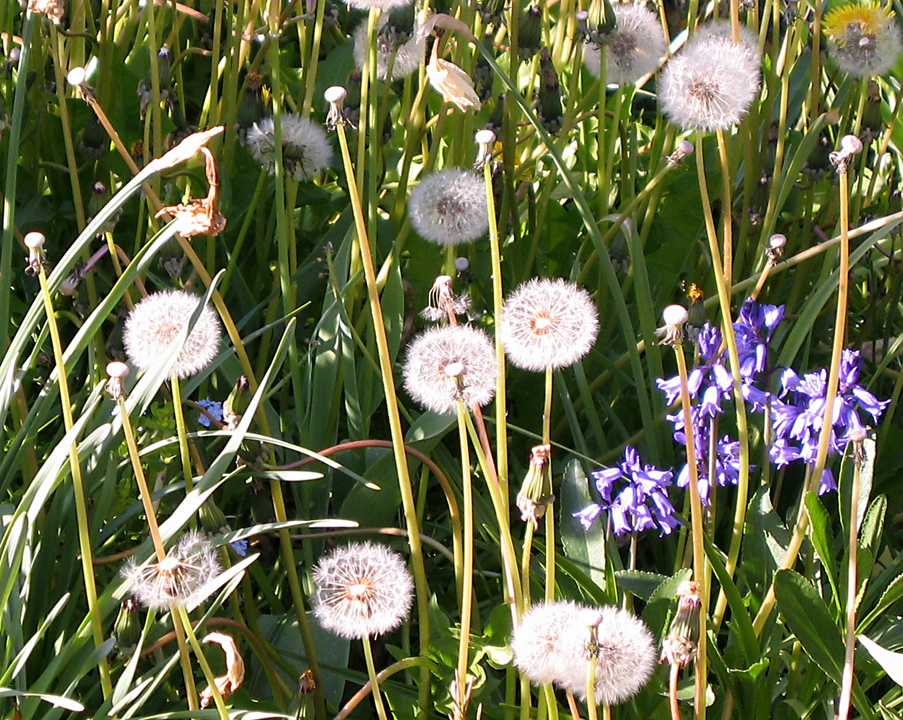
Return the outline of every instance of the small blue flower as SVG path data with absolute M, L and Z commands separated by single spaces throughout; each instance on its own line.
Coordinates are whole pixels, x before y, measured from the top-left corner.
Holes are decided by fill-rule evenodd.
M 209 413 L 219 421 L 223 421 L 223 414 L 222 403 L 210 400 L 211 399 L 201 399 L 197 404 L 204 408 Z M 211 419 L 202 413 L 199 416 L 198 421 L 201 426 L 208 428 L 211 426 Z

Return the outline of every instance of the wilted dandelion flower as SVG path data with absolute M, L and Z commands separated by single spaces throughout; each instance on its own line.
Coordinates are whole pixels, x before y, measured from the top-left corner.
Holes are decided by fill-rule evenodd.
M 855 77 L 869 77 L 887 74 L 899 58 L 903 44 L 900 31 L 890 5 L 883 5 L 877 1 L 850 4 L 835 8 L 824 16 L 823 27 L 829 41 L 830 52 L 842 70 Z
M 283 166 L 288 176 L 297 181 L 307 181 L 329 165 L 332 158 L 332 148 L 326 133 L 322 127 L 310 120 L 289 113 L 281 116 L 281 133 Z M 275 174 L 275 124 L 271 116 L 253 124 L 247 133 L 246 140 L 256 161 L 266 168 L 270 174 Z
M 393 34 L 380 31 L 376 37 L 377 79 L 386 80 L 389 72 L 389 63 L 392 62 L 391 79 L 395 80 L 407 77 L 416 71 L 424 57 L 425 49 L 425 38 L 416 32 L 406 41 L 399 43 L 393 41 Z M 356 67 L 363 70 L 367 47 L 367 22 L 362 22 L 356 29 L 353 35 L 354 46 L 353 53 Z M 380 25 L 381 30 L 386 26 L 386 20 L 381 20 Z
M 139 565 L 130 561 L 122 571 L 123 577 L 130 582 L 129 591 L 139 603 L 149 608 L 159 610 L 168 608 L 172 603 L 190 604 L 203 599 L 201 593 L 205 585 L 222 571 L 215 548 L 205 540 L 204 534 L 197 531 L 189 531 L 182 536 L 177 545 L 164 560 L 148 565 Z
M 405 388 L 415 400 L 428 409 L 439 414 L 454 414 L 459 397 L 467 408 L 486 405 L 494 396 L 498 371 L 493 344 L 484 331 L 468 326 L 447 326 L 433 328 L 419 335 L 410 346 L 404 368 Z
M 742 28 L 740 43 L 733 43 L 729 22 L 714 22 L 699 30 L 680 53 L 667 62 L 661 74 L 659 86 L 659 99 L 664 113 L 670 121 L 684 129 L 714 130 L 728 128 L 741 120 L 758 93 L 760 58 L 755 38 L 747 28 Z
M 407 616 L 412 603 L 413 582 L 403 558 L 397 553 L 380 544 L 367 542 L 350 544 L 338 548 L 318 563 L 313 573 L 316 589 L 313 612 L 322 627 L 342 637 L 353 639 L 376 636 L 397 628 Z
M 612 606 L 590 607 L 571 602 L 562 601 L 536 605 L 525 614 L 513 634 L 511 643 L 515 665 L 533 682 L 539 684 L 555 684 L 586 700 L 586 681 L 588 662 L 596 662 L 595 703 L 616 704 L 636 694 L 648 682 L 657 661 L 657 654 L 652 636 L 644 623 L 628 612 Z
M 628 4 L 614 4 L 613 9 L 617 22 L 615 30 L 611 33 L 609 42 L 606 46 L 606 83 L 622 86 L 634 83 L 640 78 L 657 70 L 659 60 L 666 52 L 667 46 L 659 17 L 642 5 Z M 601 70 L 601 49 L 597 44 L 589 42 L 584 45 L 584 61 L 592 76 L 599 78 Z
M 516 367 L 539 372 L 548 368 L 556 369 L 572 365 L 587 354 L 594 344 L 598 329 L 598 314 L 589 293 L 564 280 L 533 279 L 519 286 L 504 302 L 500 324 L 500 335 L 508 358 Z
M 483 180 L 473 173 L 457 168 L 448 168 L 425 177 L 412 191 L 408 200 L 408 211 L 412 225 L 422 237 L 442 245 L 456 245 L 475 240 L 488 232 L 488 215 L 485 186 Z
M 156 366 L 169 350 L 170 346 L 189 321 L 201 301 L 199 297 L 183 291 L 175 290 L 151 294 L 135 305 L 125 322 L 123 341 L 130 362 L 141 370 L 147 370 Z M 220 327 L 214 311 L 204 306 L 171 369 L 171 373 L 181 378 L 187 378 L 199 372 L 213 360 L 218 352 L 220 337 Z

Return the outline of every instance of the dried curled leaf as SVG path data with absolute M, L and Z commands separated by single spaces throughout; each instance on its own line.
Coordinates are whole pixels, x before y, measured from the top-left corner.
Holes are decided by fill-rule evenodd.
M 234 639 L 227 634 L 216 632 L 211 632 L 204 638 L 204 642 L 214 642 L 220 645 L 225 653 L 226 661 L 226 674 L 215 678 L 214 682 L 221 695 L 225 699 L 232 695 L 240 686 L 243 681 L 245 673 L 245 668 L 243 660 L 239 653 Z M 213 689 L 209 685 L 200 693 L 201 707 L 206 708 L 211 704 L 213 696 Z
M 478 112 L 482 104 L 474 89 L 472 79 L 458 66 L 434 55 L 426 67 L 426 72 L 429 80 L 433 87 L 442 94 L 445 101 L 455 104 L 460 110 L 465 111 L 472 108 Z
M 198 152 L 214 137 L 222 132 L 226 128 L 221 125 L 202 131 L 196 132 L 188 136 L 162 156 L 153 160 L 149 164 L 156 172 L 173 167 L 191 158 Z
M 34 13 L 46 15 L 54 24 L 59 24 L 65 13 L 65 2 L 62 0 L 31 0 L 28 4 L 28 10 Z
M 209 185 L 207 198 L 193 200 L 186 204 L 162 207 L 154 216 L 159 217 L 165 214 L 171 214 L 178 224 L 178 231 L 184 238 L 200 234 L 215 235 L 222 231 L 226 225 L 226 220 L 218 209 L 218 170 L 214 156 L 205 146 L 198 149 L 204 154 L 206 162 L 206 173 Z

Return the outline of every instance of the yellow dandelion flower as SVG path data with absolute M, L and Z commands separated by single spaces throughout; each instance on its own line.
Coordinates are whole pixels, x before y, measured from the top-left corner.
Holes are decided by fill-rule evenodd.
M 828 37 L 831 53 L 841 69 L 855 77 L 870 77 L 886 74 L 896 62 L 903 48 L 900 29 L 895 19 L 895 13 L 887 6 L 883 6 L 878 2 L 863 2 L 850 4 L 835 8 L 825 15 L 823 25 L 825 33 Z

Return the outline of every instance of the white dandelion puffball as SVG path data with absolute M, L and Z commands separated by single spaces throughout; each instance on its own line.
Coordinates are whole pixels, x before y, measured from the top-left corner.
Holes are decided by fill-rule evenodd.
M 384 14 L 394 9 L 403 7 L 411 4 L 414 0 L 346 0 L 348 5 L 359 10 L 367 11 L 373 8 L 379 8 Z
M 384 34 L 376 34 L 377 79 L 386 80 L 388 75 L 390 58 L 392 62 L 392 80 L 402 79 L 416 72 L 424 57 L 425 49 L 425 37 L 415 31 L 411 38 L 397 46 Z M 354 47 L 353 52 L 355 65 L 358 69 L 363 70 L 367 46 L 367 22 L 361 22 L 355 30 L 353 36 Z M 380 23 L 380 28 L 386 25 L 387 19 L 383 18 Z
M 322 627 L 344 638 L 353 639 L 377 636 L 397 628 L 408 615 L 413 599 L 413 580 L 405 562 L 399 554 L 380 544 L 368 542 L 350 544 L 337 548 L 314 568 L 313 577 L 316 589 L 312 611 Z
M 585 356 L 593 346 L 598 332 L 598 314 L 589 293 L 564 280 L 534 279 L 520 285 L 504 302 L 500 324 L 500 335 L 508 358 L 516 367 L 539 372 L 548 368 L 557 369 L 572 365 Z
M 494 396 L 498 371 L 493 343 L 484 331 L 468 326 L 448 326 L 432 328 L 418 336 L 410 346 L 404 367 L 404 387 L 416 401 L 428 409 L 439 414 L 454 414 L 459 397 L 467 409 L 488 404 Z
M 121 574 L 129 583 L 129 591 L 140 604 L 150 609 L 161 610 L 169 608 L 172 603 L 190 605 L 205 598 L 200 596 L 206 584 L 222 572 L 216 549 L 206 539 L 203 533 L 196 531 L 188 531 L 181 537 L 176 547 L 170 551 L 164 560 L 146 565 L 139 565 L 133 562 L 127 563 Z
M 824 16 L 822 27 L 828 38 L 830 52 L 840 68 L 853 77 L 866 77 L 887 75 L 899 59 L 903 45 L 900 28 L 890 4 L 884 5 L 878 2 L 852 3 L 834 8 Z
M 595 703 L 616 704 L 634 695 L 648 682 L 658 659 L 653 637 L 644 623 L 629 613 L 613 606 L 591 607 L 568 601 L 557 601 L 535 605 L 522 616 L 520 625 L 514 630 L 511 642 L 515 666 L 537 685 L 554 684 L 585 700 L 588 662 L 596 662 Z
M 614 4 L 613 8 L 617 23 L 606 49 L 606 83 L 621 86 L 633 84 L 642 77 L 655 72 L 658 67 L 659 59 L 666 53 L 667 45 L 658 15 L 641 5 L 627 4 Z M 601 50 L 594 42 L 584 44 L 584 61 L 589 71 L 594 77 L 599 78 L 601 70 Z
M 700 28 L 682 51 L 668 61 L 661 74 L 659 82 L 659 100 L 663 112 L 669 120 L 683 129 L 722 130 L 740 122 L 759 93 L 760 68 L 761 60 L 754 35 L 744 26 L 739 44 L 733 42 L 729 22 L 717 21 Z
M 310 180 L 329 165 L 333 155 L 331 146 L 325 130 L 315 122 L 290 113 L 281 116 L 281 137 L 283 166 L 287 175 L 297 182 Z M 253 124 L 247 133 L 246 142 L 255 160 L 271 174 L 275 174 L 275 125 L 272 117 L 267 117 Z
M 151 294 L 135 305 L 126 320 L 123 333 L 123 341 L 126 353 L 131 363 L 138 368 L 145 371 L 157 366 L 189 321 L 201 302 L 199 297 L 183 291 L 175 290 Z M 220 326 L 215 313 L 211 308 L 204 306 L 171 369 L 171 374 L 184 379 L 202 371 L 217 356 L 220 339 Z
M 455 245 L 476 240 L 488 232 L 488 212 L 484 181 L 472 172 L 456 168 L 448 168 L 427 176 L 413 189 L 408 200 L 408 212 L 413 227 L 424 238 L 444 246 Z

